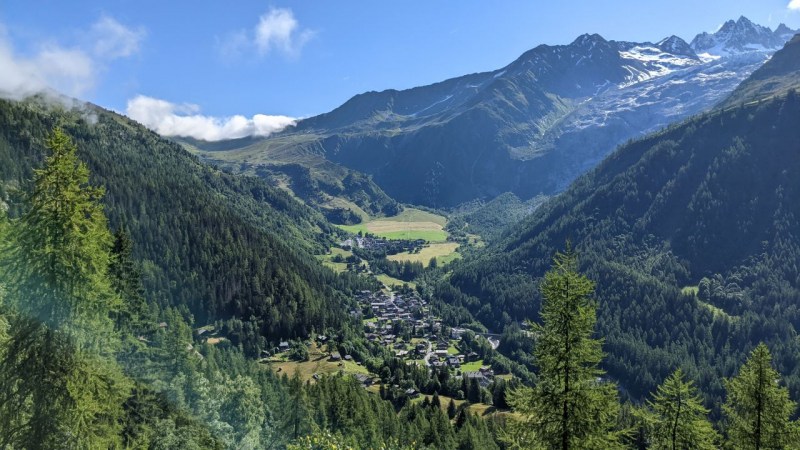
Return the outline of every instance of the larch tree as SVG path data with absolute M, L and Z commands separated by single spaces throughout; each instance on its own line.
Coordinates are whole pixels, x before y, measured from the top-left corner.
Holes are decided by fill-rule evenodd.
M 708 410 L 704 407 L 695 387 L 692 382 L 686 380 L 681 369 L 676 369 L 657 389 L 652 400 L 648 402 L 654 414 L 654 419 L 652 437 L 652 448 L 660 450 L 686 450 L 690 449 L 705 450 L 712 450 L 717 448 L 718 435 L 707 418 Z
M 566 252 L 556 254 L 552 268 L 545 275 L 540 287 L 544 299 L 540 313 L 541 323 L 533 326 L 536 343 L 534 352 L 538 368 L 538 379 L 534 388 L 521 388 L 511 394 L 511 405 L 525 418 L 517 434 L 519 445 L 526 447 L 567 450 L 572 449 L 621 448 L 620 437 L 621 433 L 615 430 L 619 411 L 618 395 L 615 384 L 602 379 L 604 372 L 598 367 L 603 357 L 602 340 L 593 337 L 596 320 L 596 302 L 589 297 L 594 292 L 594 283 L 578 271 L 577 255 L 568 247 Z
M 800 435 L 797 424 L 789 420 L 796 408 L 796 403 L 790 400 L 788 390 L 780 385 L 780 374 L 772 367 L 770 350 L 762 342 L 751 353 L 748 359 L 734 378 L 725 381 L 727 397 L 722 409 L 726 420 L 727 442 L 729 448 L 751 450 L 795 448 L 800 442 Z
M 112 239 L 100 201 L 104 190 L 89 185 L 89 169 L 77 158 L 77 148 L 63 131 L 56 129 L 45 143 L 51 151 L 42 168 L 35 171 L 32 191 L 28 198 L 28 210 L 11 225 L 14 245 L 7 247 L 3 255 L 9 305 L 13 311 L 8 342 L 0 363 L 0 447 L 27 448 L 109 448 L 118 444 L 123 403 L 130 390 L 130 383 L 113 359 L 118 340 L 115 336 L 112 315 L 119 308 L 120 298 L 113 290 L 108 274 Z

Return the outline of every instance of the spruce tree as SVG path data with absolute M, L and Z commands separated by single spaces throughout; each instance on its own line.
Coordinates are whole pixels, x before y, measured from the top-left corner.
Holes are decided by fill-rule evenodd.
M 736 377 L 725 381 L 727 396 L 726 401 L 723 405 L 723 411 L 727 424 L 727 443 L 729 448 L 746 450 L 783 449 L 790 445 L 796 445 L 800 440 L 796 423 L 790 422 L 790 417 L 796 409 L 796 403 L 790 400 L 787 388 L 780 386 L 780 375 L 771 365 L 771 353 L 762 342 L 754 349 Z
M 535 387 L 516 390 L 512 395 L 511 405 L 526 418 L 514 440 L 540 448 L 570 450 L 569 449 L 621 448 L 619 433 L 614 431 L 619 410 L 616 387 L 613 383 L 601 380 L 604 373 L 598 366 L 603 357 L 602 340 L 593 338 L 597 305 L 590 297 L 594 289 L 594 283 L 578 272 L 577 257 L 568 246 L 567 252 L 555 255 L 553 268 L 546 273 L 540 287 L 543 297 L 543 302 L 540 313 L 541 323 L 534 325 L 534 333 L 537 337 L 534 351 L 539 371 Z
M 705 450 L 712 450 L 717 448 L 718 435 L 706 417 L 709 411 L 703 407 L 701 399 L 691 381 L 686 381 L 680 368 L 673 373 L 657 389 L 652 401 L 647 402 L 655 414 L 655 419 L 653 427 L 652 443 L 653 449 L 674 450 L 690 449 Z
M 456 415 L 457 411 L 457 409 L 455 403 L 453 399 L 450 399 L 450 400 L 447 407 L 447 412 L 448 418 L 452 420 Z

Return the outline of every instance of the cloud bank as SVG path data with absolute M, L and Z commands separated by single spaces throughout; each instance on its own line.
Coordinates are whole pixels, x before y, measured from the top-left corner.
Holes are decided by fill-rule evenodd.
M 313 31 L 301 28 L 290 8 L 271 8 L 268 12 L 260 16 L 257 25 L 251 30 L 241 30 L 233 32 L 218 43 L 218 49 L 223 57 L 230 59 L 239 57 L 246 53 L 256 52 L 259 56 L 263 56 L 275 51 L 294 57 L 298 56 L 302 48 L 314 35 Z
M 110 17 L 103 17 L 90 27 L 85 39 L 86 44 L 69 47 L 55 42 L 46 42 L 35 45 L 36 51 L 29 55 L 21 55 L 16 53 L 12 42 L 4 27 L 0 24 L 0 93 L 0 97 L 9 99 L 18 100 L 40 93 L 55 92 L 74 97 L 81 97 L 96 86 L 98 75 L 105 63 L 118 58 L 131 56 L 139 51 L 139 45 L 146 33 L 141 29 L 135 30 L 129 29 Z
M 231 117 L 221 118 L 202 115 L 198 106 L 191 104 L 176 104 L 160 99 L 140 95 L 128 101 L 126 113 L 129 117 L 141 123 L 152 130 L 164 136 L 190 137 L 195 139 L 207 141 L 217 141 L 229 139 L 235 139 L 250 136 L 267 136 L 295 124 L 297 119 L 286 116 L 257 114 L 250 118 L 240 115 L 235 115 Z
M 788 9 L 791 10 L 796 11 L 800 11 L 800 0 L 791 0 L 787 6 Z

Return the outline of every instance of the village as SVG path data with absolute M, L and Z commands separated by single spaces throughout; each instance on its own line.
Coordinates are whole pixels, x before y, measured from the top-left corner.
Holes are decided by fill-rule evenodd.
M 444 326 L 440 319 L 432 317 L 427 304 L 414 291 L 394 292 L 377 291 L 379 292 L 361 291 L 356 298 L 362 309 L 365 334 L 367 339 L 372 342 L 377 342 L 386 347 L 393 349 L 396 356 L 403 359 L 409 364 L 425 365 L 431 369 L 450 369 L 456 377 L 464 377 L 477 380 L 482 387 L 488 386 L 494 378 L 494 372 L 489 366 L 483 366 L 478 354 L 474 352 L 460 352 L 459 345 L 462 335 L 468 330 L 461 328 Z M 498 343 L 489 338 L 494 347 Z

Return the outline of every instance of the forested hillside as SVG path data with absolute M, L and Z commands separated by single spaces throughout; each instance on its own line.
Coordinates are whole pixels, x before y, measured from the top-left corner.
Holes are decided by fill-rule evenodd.
M 512 322 L 535 317 L 541 302 L 535 288 L 555 251 L 571 240 L 580 253 L 583 268 L 598 285 L 599 335 L 606 339 L 605 350 L 610 354 L 604 365 L 630 396 L 640 398 L 676 368 L 681 366 L 718 406 L 721 402 L 721 377 L 729 375 L 759 341 L 766 341 L 774 353 L 778 369 L 788 375 L 788 385 L 795 396 L 800 390 L 800 344 L 796 338 L 800 320 L 797 305 L 800 300 L 800 241 L 797 234 L 800 153 L 800 97 L 792 90 L 788 95 L 705 114 L 621 148 L 561 195 L 547 202 L 499 243 L 480 255 L 458 262 L 448 283 L 437 288 L 456 312 L 464 307 L 491 329 L 500 330 Z
M 420 446 L 454 449 L 458 446 L 496 449 L 488 423 L 451 406 L 448 417 L 436 398 L 418 405 L 393 404 L 365 391 L 362 384 L 350 376 L 326 375 L 313 385 L 303 383 L 297 371 L 291 380 L 244 356 L 241 348 L 196 338 L 191 317 L 181 314 L 187 308 L 161 308 L 143 295 L 138 262 L 133 258 L 130 238 L 122 230 L 112 235 L 104 209 L 105 188 L 90 183 L 90 169 L 80 160 L 72 138 L 58 127 L 42 143 L 49 149 L 43 163 L 34 170 L 31 186 L 18 193 L 20 213 L 10 219 L 0 210 L 0 447 L 25 449 L 76 448 L 196 449 L 247 448 L 416 448 Z
M 36 100 L 23 103 L 0 101 L 0 193 L 14 216 L 21 208 L 15 188 L 27 189 L 34 168 L 43 161 L 45 135 L 57 124 L 73 137 L 92 173 L 92 182 L 104 186 L 107 191 L 104 201 L 112 228 L 124 227 L 133 239 L 135 257 L 141 261 L 146 298 L 162 307 L 171 306 L 183 308 L 192 314 L 199 325 L 221 319 L 234 343 L 243 343 L 248 354 L 255 355 L 267 346 L 266 340 L 307 335 L 314 327 L 343 326 L 346 291 L 362 286 L 362 282 L 346 274 L 337 276 L 320 265 L 311 255 L 311 251 L 321 249 L 332 229 L 319 214 L 257 178 L 229 175 L 200 162 L 177 144 L 164 139 L 122 116 L 91 106 L 82 112 L 44 105 Z

